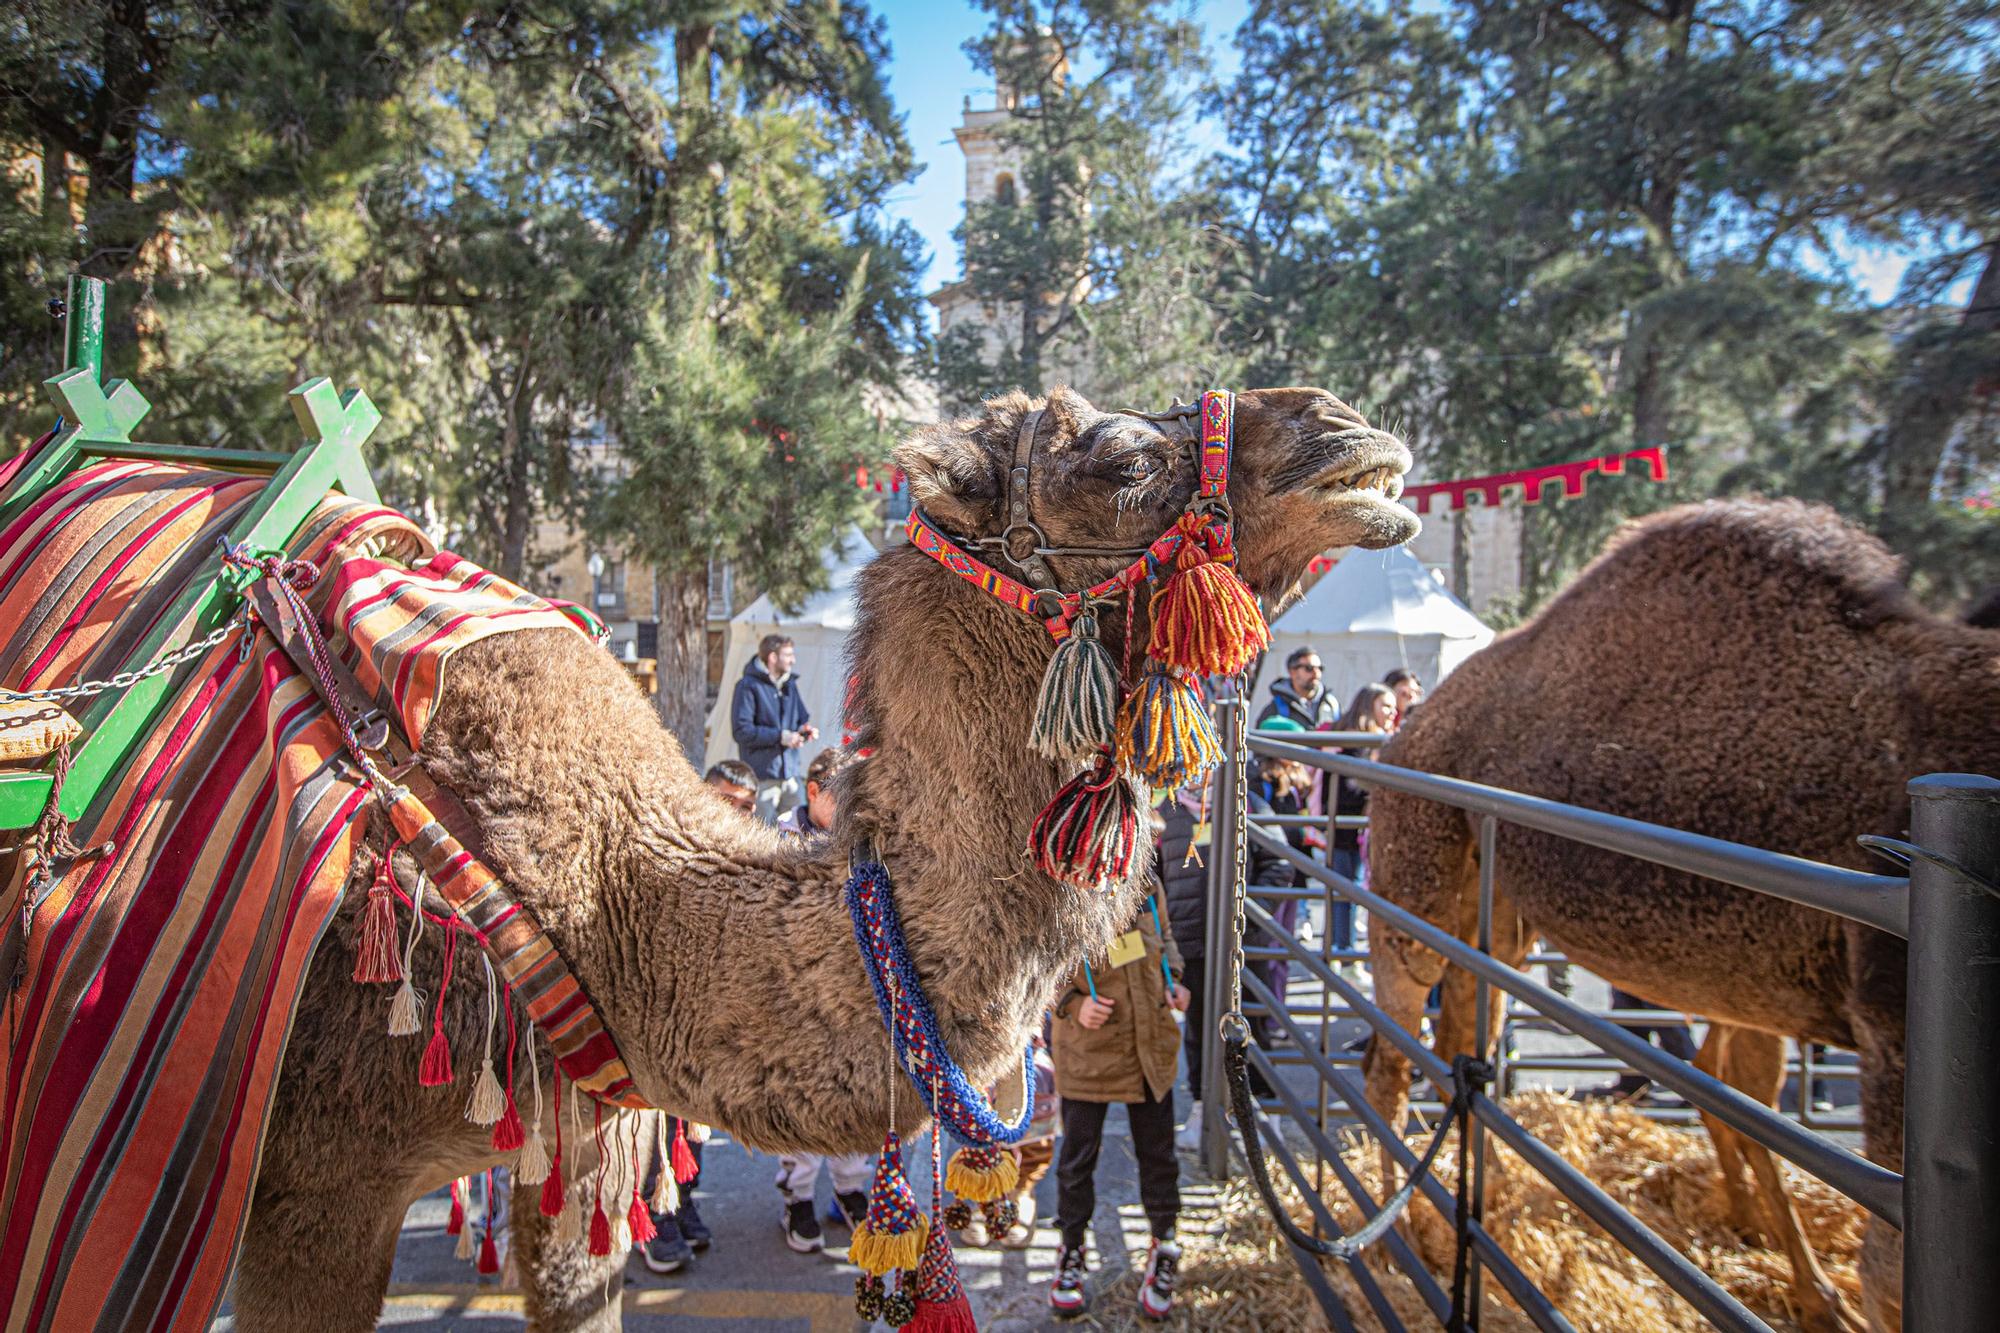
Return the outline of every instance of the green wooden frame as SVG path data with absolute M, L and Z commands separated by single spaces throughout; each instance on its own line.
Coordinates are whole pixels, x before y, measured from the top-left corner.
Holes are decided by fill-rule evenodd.
M 380 422 L 380 413 L 360 389 L 340 394 L 323 376 L 300 385 L 288 395 L 305 437 L 304 446 L 292 451 L 232 450 L 133 442 L 130 434 L 151 407 L 137 389 L 123 380 L 100 385 L 93 354 L 100 350 L 104 284 L 94 279 L 71 280 L 69 351 L 82 361 L 44 384 L 57 410 L 73 424 L 49 444 L 0 499 L 0 526 L 8 522 L 80 466 L 102 457 L 141 458 L 269 474 L 271 480 L 229 536 L 232 542 L 260 550 L 282 550 L 330 490 L 372 502 L 379 498 L 359 448 Z M 99 694 L 79 718 L 85 729 L 59 802 L 64 817 L 78 819 L 117 776 L 168 700 L 171 672 L 148 678 L 121 692 Z M 236 614 L 252 572 L 224 567 L 218 551 L 209 557 L 160 622 L 119 669 L 132 671 L 211 632 Z M 46 806 L 53 778 L 43 771 L 0 771 L 0 830 L 35 825 Z

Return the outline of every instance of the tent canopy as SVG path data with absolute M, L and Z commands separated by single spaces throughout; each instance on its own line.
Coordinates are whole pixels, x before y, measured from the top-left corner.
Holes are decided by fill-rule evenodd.
M 1270 683 L 1286 679 L 1284 661 L 1297 648 L 1310 645 L 1318 652 L 1325 666 L 1324 683 L 1345 705 L 1362 686 L 1380 679 L 1397 665 L 1411 668 L 1428 691 L 1461 662 L 1491 641 L 1494 633 L 1443 587 L 1406 547 L 1379 550 L 1351 549 L 1295 604 L 1277 618 L 1254 700 L 1259 711 L 1268 699 Z
M 730 727 L 730 707 L 736 684 L 765 634 L 782 633 L 794 639 L 801 696 L 821 737 L 803 748 L 805 763 L 822 748 L 840 743 L 847 674 L 846 641 L 855 624 L 854 582 L 859 571 L 877 552 L 857 525 L 848 529 L 823 555 L 822 563 L 829 575 L 826 589 L 809 597 L 797 613 L 785 613 L 767 595 L 759 597 L 730 620 L 726 638 L 721 688 L 708 719 L 705 766 L 739 755 Z

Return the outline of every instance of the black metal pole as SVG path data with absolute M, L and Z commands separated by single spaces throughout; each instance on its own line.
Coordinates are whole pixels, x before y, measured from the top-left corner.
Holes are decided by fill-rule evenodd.
M 1912 781 L 1912 843 L 1957 864 L 1962 870 L 1918 855 L 1911 863 L 1905 1097 L 1903 1327 L 1925 1333 L 1966 1333 L 1993 1328 L 2000 1309 L 2000 1036 L 2000 897 L 1969 876 L 2000 885 L 2000 779 L 1966 774 L 1933 774 Z
M 1234 853 L 1238 815 L 1234 810 L 1237 748 L 1235 728 L 1242 726 L 1241 699 L 1226 697 L 1217 699 L 1217 720 L 1223 755 L 1214 796 L 1210 803 L 1210 826 L 1206 977 L 1204 1012 L 1190 1019 L 1204 1024 L 1203 1093 L 1204 1115 L 1199 1157 L 1210 1179 L 1225 1180 L 1230 1172 L 1227 1098 L 1218 1023 L 1228 1006 L 1227 984 L 1229 955 L 1236 945 L 1233 923 Z

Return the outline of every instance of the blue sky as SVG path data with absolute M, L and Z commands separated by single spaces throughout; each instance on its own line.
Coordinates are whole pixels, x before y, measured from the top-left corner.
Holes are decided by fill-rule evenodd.
M 958 275 L 959 258 L 951 233 L 961 217 L 963 198 L 963 161 L 952 135 L 968 94 L 977 108 L 992 105 L 991 80 L 976 71 L 961 47 L 987 27 L 988 18 L 963 0 L 878 0 L 877 10 L 885 17 L 892 54 L 889 79 L 896 106 L 906 115 L 910 139 L 923 170 L 917 179 L 892 195 L 889 209 L 918 228 L 932 252 L 926 291 Z M 1839 260 L 1870 301 L 1880 304 L 1892 299 L 1907 262 L 1903 256 L 1880 248 L 1842 246 Z M 1230 39 L 1247 12 L 1248 0 L 1221 0 L 1192 7 L 1207 32 L 1207 45 L 1219 72 L 1227 78 L 1238 64 Z

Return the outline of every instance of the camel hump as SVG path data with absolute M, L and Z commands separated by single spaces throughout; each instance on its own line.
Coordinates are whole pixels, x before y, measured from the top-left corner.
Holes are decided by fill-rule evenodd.
M 1678 506 L 1625 524 L 1562 597 L 1589 596 L 1596 585 L 1610 578 L 1660 589 L 1707 586 L 1709 597 L 1722 591 L 1719 581 L 1754 600 L 1757 589 L 1792 600 L 1816 594 L 1830 602 L 1848 625 L 1862 629 L 1893 619 L 1924 615 L 1907 592 L 1901 562 L 1880 539 L 1851 524 L 1829 506 L 1793 499 L 1732 498 Z

